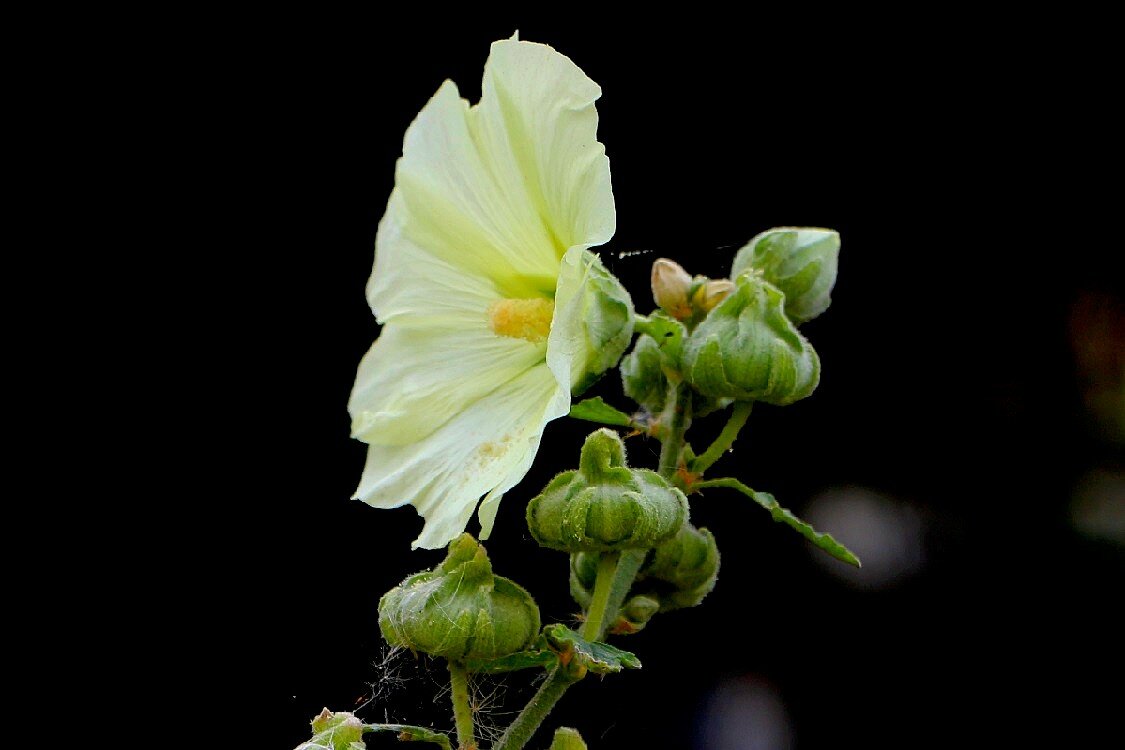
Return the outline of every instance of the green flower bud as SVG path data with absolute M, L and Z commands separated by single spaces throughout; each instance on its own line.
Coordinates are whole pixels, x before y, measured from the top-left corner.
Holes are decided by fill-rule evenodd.
M 830 294 L 836 280 L 840 240 L 837 232 L 825 229 L 795 228 L 779 228 L 769 230 L 758 235 L 737 253 L 732 268 L 731 278 L 735 278 L 749 271 L 756 272 L 785 295 L 785 313 L 797 324 L 814 318 L 826 310 L 830 303 Z
M 619 635 L 633 634 L 642 630 L 650 619 L 661 610 L 661 602 L 652 596 L 642 594 L 633 596 L 624 603 L 615 622 L 610 627 L 609 632 Z
M 550 750 L 587 750 L 587 746 L 578 731 L 571 728 L 563 727 L 556 730 Z
M 696 390 L 710 397 L 760 401 L 780 405 L 788 404 L 810 395 L 819 383 L 820 362 L 814 348 L 797 330 L 784 311 L 785 297 L 779 290 L 756 275 L 748 274 L 737 278 L 735 291 L 718 305 L 695 329 L 684 344 L 683 365 L 685 378 Z
M 572 394 L 579 395 L 595 382 L 609 369 L 617 365 L 633 337 L 635 316 L 631 297 L 616 277 L 607 270 L 596 255 L 588 252 L 583 254 L 586 263 L 582 269 L 581 291 L 566 305 L 578 305 L 578 312 L 584 328 L 584 371 L 573 373 Z
M 298 746 L 295 750 L 366 750 L 362 739 L 364 723 L 349 712 L 331 712 L 325 707 L 322 712 L 311 721 L 313 736 L 311 740 Z
M 604 551 L 652 547 L 675 534 L 687 517 L 687 502 L 683 493 L 653 471 L 642 469 L 630 469 L 626 466 L 624 446 L 619 436 L 611 430 L 601 429 L 591 434 L 582 447 L 579 470 L 560 474 L 528 505 L 527 516 L 530 532 L 542 546 L 569 552 Z
M 659 413 L 664 409 L 669 383 L 663 369 L 663 355 L 657 342 L 647 334 L 639 336 L 633 349 L 621 362 L 620 370 L 625 394 L 651 413 Z
M 660 612 L 695 606 L 715 587 L 719 566 L 719 554 L 714 537 L 707 529 L 698 529 L 686 522 L 676 536 L 656 547 L 639 573 L 635 590 L 660 602 Z
M 463 534 L 450 544 L 448 556 L 442 564 L 432 570 L 412 575 L 381 598 L 379 605 L 379 624 L 384 637 L 390 644 L 453 660 L 498 658 L 524 649 L 537 637 L 541 626 L 538 607 L 528 592 L 510 580 L 493 574 L 491 564 L 484 549 L 470 534 Z
M 578 552 L 571 555 L 570 578 L 570 589 L 572 597 L 579 606 L 584 610 L 588 609 L 590 605 L 600 556 L 596 553 L 584 552 Z

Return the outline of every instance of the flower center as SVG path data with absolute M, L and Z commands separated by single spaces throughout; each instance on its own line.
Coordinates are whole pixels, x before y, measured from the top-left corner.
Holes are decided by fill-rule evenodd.
M 526 299 L 509 299 L 499 300 L 491 304 L 488 309 L 490 327 L 496 335 L 523 339 L 533 343 L 541 343 L 547 339 L 554 311 L 554 304 L 552 300 L 542 298 Z

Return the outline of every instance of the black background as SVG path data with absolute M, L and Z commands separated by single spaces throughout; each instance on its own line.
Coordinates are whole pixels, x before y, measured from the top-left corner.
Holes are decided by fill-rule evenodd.
M 411 508 L 379 511 L 348 499 L 360 476 L 365 446 L 348 438 L 347 399 L 358 361 L 379 331 L 362 295 L 405 127 L 446 77 L 475 102 L 489 43 L 519 28 L 522 38 L 552 44 L 602 86 L 600 135 L 611 161 L 619 229 L 602 256 L 647 313 L 650 261 L 670 256 L 693 272 L 724 277 L 737 247 L 771 225 L 827 226 L 842 233 L 840 274 L 830 310 L 804 329 L 823 359 L 822 383 L 814 396 L 789 408 L 758 408 L 735 452 L 715 467 L 772 493 L 797 512 L 827 487 L 864 486 L 911 504 L 925 520 L 925 566 L 906 580 L 873 591 L 848 585 L 818 566 L 803 541 L 733 495 L 693 501 L 693 521 L 714 529 L 724 557 L 718 587 L 700 608 L 659 617 L 650 629 L 621 643 L 644 660 L 643 672 L 584 682 L 565 698 L 548 723 L 578 725 L 594 747 L 693 747 L 697 712 L 719 679 L 756 674 L 783 697 L 798 747 L 925 746 L 1058 728 L 1073 738 L 1109 727 L 1120 648 L 1121 549 L 1077 535 L 1067 513 L 1073 487 L 1091 467 L 1122 468 L 1122 455 L 1085 411 L 1067 322 L 1076 301 L 1093 292 L 1120 303 L 1119 238 L 1104 226 L 1113 204 L 1089 182 L 1105 155 L 1098 143 L 1109 127 L 1090 76 L 1100 60 L 1070 56 L 1061 68 L 1048 39 L 1017 26 L 918 18 L 845 32 L 836 19 L 715 18 L 705 23 L 610 28 L 568 20 L 542 22 L 355 24 L 294 16 L 255 23 L 224 71 L 207 127 L 225 134 L 216 210 L 236 219 L 205 255 L 212 264 L 222 321 L 200 380 L 221 385 L 227 409 L 202 460 L 214 470 L 213 502 L 220 532 L 203 554 L 229 564 L 219 590 L 228 602 L 209 622 L 249 668 L 223 671 L 216 680 L 261 708 L 253 747 L 293 747 L 321 706 L 351 711 L 386 674 L 376 615 L 378 597 L 408 574 L 437 563 L 442 554 L 408 549 L 422 524 Z M 496 567 L 534 592 L 547 621 L 572 619 L 564 559 L 530 542 L 521 507 L 557 471 L 574 466 L 585 425 L 561 420 L 548 426 L 536 467 L 503 501 L 489 550 Z M 415 681 L 365 705 L 361 717 L 452 726 L 445 697 L 432 702 L 441 670 L 402 655 L 394 666 Z M 634 437 L 629 443 L 633 462 L 652 466 L 657 446 Z M 507 679 L 508 711 L 527 698 L 526 678 Z M 593 391 L 625 406 L 612 376 Z

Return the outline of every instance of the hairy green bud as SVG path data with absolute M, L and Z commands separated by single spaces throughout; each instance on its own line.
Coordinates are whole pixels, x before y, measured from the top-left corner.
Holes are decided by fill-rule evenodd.
M 738 252 L 733 263 L 731 277 L 735 279 L 746 272 L 754 272 L 779 289 L 785 296 L 785 313 L 796 323 L 801 323 L 816 317 L 827 309 L 831 301 L 830 297 L 837 275 L 840 241 L 838 233 L 832 230 L 807 228 L 775 228 L 759 234 Z
M 384 637 L 390 644 L 453 660 L 498 658 L 524 649 L 537 637 L 540 627 L 540 614 L 536 604 L 528 592 L 510 580 L 493 574 L 491 564 L 484 547 L 466 532 L 450 544 L 447 558 L 437 568 L 410 576 L 381 598 L 379 605 L 379 624 Z
M 669 383 L 664 371 L 664 357 L 657 342 L 648 335 L 640 335 L 633 349 L 622 361 L 620 369 L 624 393 L 651 413 L 658 413 L 663 410 L 667 396 Z
M 568 552 L 617 550 L 653 547 L 676 533 L 687 517 L 687 501 L 683 493 L 653 471 L 642 469 L 631 469 L 626 466 L 624 446 L 619 436 L 611 430 L 602 429 L 590 434 L 583 446 L 578 470 L 559 474 L 527 507 L 528 526 L 534 538 L 543 546 Z
M 683 347 L 683 371 L 685 378 L 696 390 L 710 397 L 760 401 L 780 405 L 788 404 L 810 395 L 819 383 L 820 361 L 813 347 L 797 330 L 785 313 L 785 297 L 778 289 L 756 275 L 748 274 L 737 278 L 735 291 L 723 300 L 692 332 Z
M 562 727 L 556 730 L 550 750 L 587 750 L 587 746 L 578 731 L 572 728 Z
M 659 607 L 662 612 L 694 606 L 700 603 L 715 586 L 720 562 L 719 552 L 713 535 L 706 529 L 697 529 L 689 523 L 685 523 L 676 536 L 655 548 L 639 573 L 634 590 L 660 603 Z
M 352 714 L 347 712 L 331 712 L 325 707 L 320 714 L 311 721 L 313 735 L 312 739 L 298 746 L 295 750 L 365 750 L 365 745 L 362 739 L 364 723 Z

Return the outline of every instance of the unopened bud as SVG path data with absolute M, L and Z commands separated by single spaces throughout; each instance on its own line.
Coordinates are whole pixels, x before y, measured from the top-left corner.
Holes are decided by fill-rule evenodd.
M 732 279 L 751 270 L 779 289 L 785 296 L 785 313 L 797 324 L 816 317 L 827 309 L 837 274 L 840 237 L 834 230 L 803 228 L 779 228 L 769 230 L 758 235 L 737 253 L 732 268 Z
M 692 304 L 698 310 L 704 313 L 710 312 L 715 307 L 735 290 L 735 284 L 728 279 L 707 280 L 698 287 L 692 297 Z
M 587 750 L 587 746 L 578 731 L 572 728 L 562 727 L 556 730 L 550 750 Z
M 537 637 L 540 626 L 539 609 L 528 592 L 510 580 L 493 574 L 491 564 L 483 547 L 470 534 L 463 534 L 450 544 L 447 559 L 439 567 L 409 577 L 381 598 L 379 605 L 379 624 L 384 637 L 390 644 L 453 660 L 499 658 L 523 649 Z
M 664 371 L 665 357 L 656 341 L 648 335 L 639 336 L 633 349 L 621 362 L 620 369 L 624 393 L 650 412 L 657 413 L 663 410 L 667 397 L 669 382 Z
M 693 331 L 683 347 L 683 375 L 697 391 L 711 397 L 761 401 L 778 405 L 788 404 L 810 395 L 819 383 L 820 361 L 813 347 L 797 330 L 793 322 L 785 313 L 785 297 L 779 290 L 755 274 L 745 274 L 737 278 L 735 291 L 723 300 Z
M 295 750 L 362 750 L 365 746 L 362 740 L 364 723 L 352 714 L 347 712 L 331 712 L 325 707 L 311 722 L 313 735 L 312 739 L 298 746 Z
M 685 320 L 692 317 L 693 311 L 689 297 L 693 279 L 680 265 L 670 260 L 662 258 L 656 260 L 652 265 L 651 284 L 655 303 L 676 319 Z
M 597 569 L 600 557 L 599 553 L 585 552 L 579 552 L 571 554 L 570 575 L 570 589 L 572 597 L 583 610 L 589 609 L 596 580 Z
M 687 502 L 683 493 L 653 471 L 627 468 L 625 461 L 624 446 L 619 436 L 611 430 L 602 429 L 590 434 L 583 447 L 578 470 L 559 474 L 527 507 L 528 528 L 539 545 L 568 552 L 597 551 L 649 548 L 674 535 L 687 517 Z
M 700 603 L 715 586 L 720 560 L 716 542 L 712 534 L 706 529 L 698 529 L 686 522 L 676 536 L 658 546 L 654 551 L 648 563 L 639 573 L 636 590 L 660 602 L 660 612 L 694 606 Z

